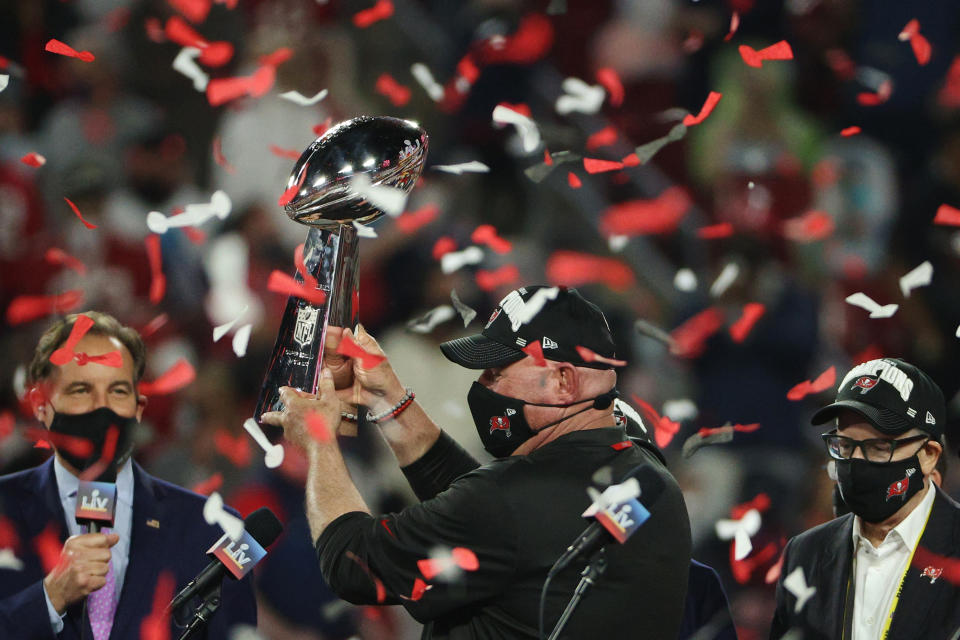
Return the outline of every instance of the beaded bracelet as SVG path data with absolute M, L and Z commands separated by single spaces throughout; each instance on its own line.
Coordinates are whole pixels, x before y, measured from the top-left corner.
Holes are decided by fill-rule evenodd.
M 368 411 L 366 415 L 366 422 L 375 424 L 388 419 L 392 420 L 396 418 L 412 404 L 416 396 L 412 389 L 407 388 L 405 394 L 393 408 L 375 415 Z M 346 412 L 342 412 L 340 417 L 349 422 L 357 422 L 358 416 L 354 414 Z

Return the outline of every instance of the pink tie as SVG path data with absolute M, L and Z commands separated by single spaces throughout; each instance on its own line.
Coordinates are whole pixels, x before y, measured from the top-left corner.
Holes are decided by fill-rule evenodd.
M 116 590 L 116 585 L 113 565 L 111 560 L 106 577 L 106 584 L 89 595 L 87 604 L 90 623 L 93 632 L 94 640 L 105 640 L 109 638 L 117 605 L 115 596 Z

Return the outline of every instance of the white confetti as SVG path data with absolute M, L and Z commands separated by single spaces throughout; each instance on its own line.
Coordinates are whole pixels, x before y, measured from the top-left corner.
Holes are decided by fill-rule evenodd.
M 232 329 L 234 325 L 238 322 L 249 309 L 249 305 L 245 305 L 242 311 L 238 315 L 228 322 L 215 327 L 213 330 L 213 341 L 217 342 Z
M 541 136 L 536 124 L 532 119 L 509 108 L 499 104 L 493 111 L 493 122 L 503 125 L 512 125 L 516 127 L 518 133 L 521 137 L 523 150 L 528 153 L 537 149 L 541 143 Z
M 243 533 L 244 529 L 243 521 L 239 518 L 225 511 L 222 497 L 217 492 L 213 492 L 207 499 L 203 508 L 203 515 L 204 519 L 208 524 L 220 526 L 229 537 L 233 540 L 239 540 Z
M 488 173 L 491 169 L 482 162 L 476 161 L 471 161 L 463 163 L 450 165 L 434 165 L 432 169 L 444 172 L 460 175 L 464 173 Z
M 799 613 L 809 599 L 813 596 L 816 591 L 816 587 L 807 585 L 802 568 L 798 566 L 788 575 L 784 578 L 783 585 L 787 590 L 797 598 L 794 609 L 795 613 Z
M 196 61 L 202 51 L 198 48 L 194 47 L 183 47 L 175 58 L 172 65 L 173 69 L 192 80 L 195 90 L 199 92 L 204 92 L 209 82 L 209 76 L 200 67 Z
M 8 548 L 0 549 L 0 569 L 8 569 L 16 571 L 22 570 L 24 565 L 20 559 L 16 557 L 12 549 Z
M 752 550 L 752 544 L 749 538 L 759 531 L 761 524 L 761 517 L 759 511 L 755 509 L 749 509 L 740 520 L 722 519 L 716 522 L 715 527 L 717 535 L 721 540 L 735 540 L 734 556 L 736 560 L 741 560 L 749 555 Z
M 411 74 L 424 89 L 433 101 L 438 102 L 442 100 L 444 96 L 444 89 L 434 78 L 429 68 L 425 64 L 417 62 L 411 66 Z
M 719 297 L 723 295 L 736 280 L 739 275 L 740 270 L 738 265 L 734 263 L 727 263 L 721 272 L 710 288 L 710 295 L 713 297 Z
M 368 175 L 364 173 L 357 173 L 351 180 L 351 187 L 376 207 L 391 216 L 396 217 L 403 213 L 406 203 L 408 194 L 401 190 L 389 186 L 372 184 Z
M 265 452 L 264 462 L 267 467 L 272 469 L 280 466 L 284 458 L 284 447 L 280 444 L 275 444 L 271 443 L 262 430 L 257 422 L 253 418 L 249 418 L 243 422 L 244 428 L 253 438 L 256 442 Z
M 378 236 L 375 230 L 371 227 L 363 224 L 356 221 L 351 222 L 355 228 L 357 232 L 358 237 L 365 238 L 377 238 Z
M 880 305 L 865 294 L 861 292 L 857 292 L 847 297 L 845 301 L 850 304 L 867 310 L 870 314 L 870 318 L 888 318 L 894 315 L 898 308 L 897 304 Z
M 300 106 L 310 106 L 322 101 L 328 94 L 328 89 L 324 89 L 311 97 L 307 97 L 296 91 L 290 91 L 280 94 L 279 97 L 292 102 Z
M 483 251 L 480 247 L 475 246 L 471 246 L 457 252 L 449 252 L 443 255 L 441 259 L 441 269 L 444 274 L 450 274 L 468 265 L 478 264 L 482 261 L 484 256 Z
M 565 115 L 575 112 L 590 114 L 594 114 L 598 112 L 605 98 L 606 93 L 603 87 L 598 85 L 590 85 L 578 78 L 570 77 L 563 80 L 562 87 L 565 93 L 558 98 L 555 104 L 555 108 L 558 114 Z
M 0 93 L 8 86 L 9 80 L 9 74 L 0 74 Z
M 958 325 L 955 335 L 958 338 L 960 338 L 960 325 Z
M 921 264 L 900 278 L 899 282 L 902 293 L 905 297 L 910 297 L 910 292 L 914 289 L 929 285 L 932 280 L 933 272 L 933 266 L 928 260 Z
M 698 284 L 696 275 L 690 268 L 682 268 L 675 273 L 674 282 L 675 289 L 685 292 L 692 292 L 696 289 Z
M 210 203 L 188 204 L 182 214 L 168 217 L 157 211 L 150 211 L 147 216 L 147 226 L 153 233 L 162 234 L 172 228 L 177 228 L 191 226 L 199 226 L 214 217 L 224 219 L 229 215 L 232 205 L 230 198 L 224 191 L 218 190 L 212 194 Z
M 243 357 L 246 353 L 252 329 L 252 324 L 246 324 L 239 329 L 234 335 L 232 342 L 232 347 L 235 354 L 239 357 Z
M 625 235 L 610 235 L 608 238 L 608 246 L 611 252 L 618 253 L 622 251 L 625 248 L 629 241 L 629 236 Z
M 450 305 L 442 305 L 432 309 L 422 316 L 412 320 L 407 323 L 407 328 L 410 332 L 425 334 L 429 333 L 437 326 L 442 323 L 453 319 L 457 314 L 455 309 Z
M 685 398 L 680 399 L 670 400 L 664 402 L 662 413 L 671 420 L 678 422 L 695 419 L 698 414 L 698 409 L 696 404 L 691 399 Z

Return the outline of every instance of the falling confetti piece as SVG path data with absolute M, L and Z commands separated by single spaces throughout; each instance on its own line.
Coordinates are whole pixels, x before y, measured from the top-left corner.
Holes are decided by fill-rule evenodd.
M 71 290 L 62 294 L 56 295 L 40 296 L 28 295 L 18 296 L 12 300 L 6 311 L 7 322 L 12 325 L 20 324 L 57 313 L 65 313 L 78 307 L 85 297 L 81 290 Z
M 96 229 L 97 225 L 87 222 L 77 207 L 72 201 L 65 197 L 64 199 L 70 207 L 74 213 L 80 220 L 88 229 Z
M 233 436 L 226 429 L 220 428 L 214 434 L 214 447 L 221 455 L 229 460 L 231 464 L 238 468 L 242 468 L 246 467 L 250 464 L 252 457 L 252 453 L 249 445 L 249 441 L 242 435 Z
M 442 255 L 441 260 L 441 271 L 445 274 L 449 274 L 459 270 L 465 266 L 479 264 L 483 259 L 484 255 L 483 251 L 480 247 L 472 246 L 459 251 L 450 251 Z
M 783 232 L 785 237 L 795 242 L 806 243 L 818 241 L 830 236 L 836 230 L 832 217 L 827 213 L 820 211 L 811 211 L 796 218 L 785 220 L 783 224 Z
M 252 330 L 252 324 L 246 324 L 239 329 L 234 335 L 232 342 L 232 348 L 235 354 L 239 357 L 245 357 Z
M 663 233 L 675 230 L 693 203 L 682 188 L 674 186 L 664 190 L 658 197 L 648 200 L 633 200 L 611 206 L 601 216 L 601 231 L 606 235 L 626 235 L 631 236 Z
M 849 296 L 845 300 L 847 303 L 867 310 L 870 314 L 870 318 L 888 318 L 893 316 L 896 312 L 899 305 L 895 304 L 880 305 L 865 294 L 860 291 Z
M 680 123 L 673 126 L 667 135 L 637 147 L 636 146 L 635 153 L 641 164 L 647 163 L 664 147 L 670 143 L 677 141 L 685 137 L 687 130 L 687 125 Z
M 229 216 L 232 208 L 232 203 L 228 195 L 223 190 L 217 190 L 212 195 L 209 203 L 192 203 L 187 205 L 181 213 L 168 217 L 157 211 L 150 211 L 147 216 L 147 228 L 155 234 L 163 234 L 171 228 L 179 228 L 199 226 L 216 217 L 222 220 Z
M 602 68 L 597 70 L 595 76 L 598 83 L 606 90 L 609 95 L 609 101 L 611 106 L 618 107 L 622 105 L 625 93 L 623 85 L 616 71 L 611 68 Z
M 493 122 L 502 125 L 513 125 L 516 129 L 521 138 L 523 150 L 528 153 L 533 152 L 541 143 L 541 138 L 539 130 L 535 122 L 528 116 L 522 114 L 511 108 L 502 105 L 498 105 L 494 108 L 492 116 Z
M 145 243 L 151 274 L 151 282 L 149 292 L 149 299 L 152 304 L 158 304 L 164 296 L 166 289 L 166 279 L 162 269 L 162 261 L 160 240 L 159 236 L 155 234 L 151 234 L 145 239 Z
M 179 12 L 189 20 L 196 24 L 202 23 L 206 20 L 212 5 L 211 0 L 167 0 L 168 4 Z
M 434 244 L 431 253 L 435 260 L 441 260 L 444 255 L 456 250 L 457 244 L 455 240 L 448 236 L 440 236 Z M 481 252 L 481 260 L 482 258 L 482 250 Z
M 731 17 L 730 24 L 728 32 L 724 38 L 724 42 L 730 41 L 738 30 L 740 23 L 740 17 L 738 11 L 733 11 Z
M 798 401 L 809 395 L 822 392 L 833 387 L 836 382 L 836 371 L 834 366 L 831 366 L 812 381 L 807 380 L 799 383 L 790 389 L 787 394 L 788 400 L 794 401 Z
M 763 61 L 789 60 L 793 59 L 793 52 L 789 44 L 784 40 L 758 51 L 747 45 L 740 45 L 738 49 L 743 61 L 749 66 L 757 68 L 762 67 Z
M 47 262 L 54 265 L 61 265 L 72 269 L 81 275 L 85 275 L 87 271 L 85 264 L 76 258 L 68 254 L 64 251 L 58 248 L 50 248 L 45 252 L 44 259 Z
M 227 160 L 222 151 L 222 144 L 220 136 L 215 136 L 212 142 L 212 149 L 213 157 L 217 165 L 222 166 L 229 174 L 234 174 L 236 170 Z
M 741 317 L 729 327 L 729 332 L 734 342 L 742 344 L 756 323 L 765 313 L 765 305 L 752 302 L 745 304 Z
M 224 503 L 222 498 L 218 492 L 214 492 L 206 499 L 203 509 L 203 515 L 204 519 L 208 524 L 220 526 L 229 537 L 234 540 L 239 540 L 243 533 L 243 521 L 229 513 L 224 508 Z M 239 439 L 243 446 L 249 448 L 247 440 L 241 436 Z M 216 433 L 222 433 L 222 430 Z
M 279 97 L 294 103 L 300 106 L 311 106 L 318 103 L 327 97 L 328 93 L 328 89 L 323 89 L 311 97 L 307 97 L 296 91 L 290 91 L 280 94 Z
M 152 382 L 141 382 L 139 386 L 140 393 L 147 396 L 169 395 L 185 387 L 194 381 L 196 374 L 194 367 L 184 358 L 180 358 L 165 372 Z
M 456 309 L 450 305 L 441 305 L 432 309 L 425 314 L 408 322 L 406 328 L 413 333 L 428 334 L 437 326 L 456 317 Z
M 899 282 L 901 291 L 904 297 L 909 298 L 911 290 L 921 287 L 929 285 L 932 280 L 933 272 L 933 266 L 928 260 L 921 264 L 900 278 Z
M 735 519 L 721 519 L 716 522 L 715 527 L 718 538 L 722 540 L 734 540 L 735 552 L 735 560 L 742 560 L 748 556 L 752 550 L 752 544 L 750 538 L 759 531 L 761 524 L 761 515 L 757 509 L 750 509 L 739 518 Z
M 439 212 L 439 207 L 434 204 L 428 204 L 415 211 L 404 213 L 396 219 L 397 227 L 403 232 L 407 234 L 411 234 L 437 219 Z
M 308 287 L 298 282 L 291 276 L 278 270 L 273 270 L 268 278 L 267 289 L 273 292 L 300 298 L 315 305 L 319 306 L 324 304 L 327 298 L 326 293 L 322 290 L 315 288 Z
M 444 96 L 444 87 L 436 82 L 431 71 L 427 65 L 418 62 L 411 65 L 411 74 L 415 79 L 427 93 L 430 98 L 435 102 L 440 102 Z
M 456 311 L 460 315 L 465 328 L 470 324 L 477 315 L 477 312 L 461 300 L 455 289 L 451 290 L 451 300 Z
M 87 51 L 78 52 L 67 44 L 55 39 L 50 39 L 45 46 L 46 51 L 57 54 L 78 59 L 84 62 L 91 62 L 95 60 L 95 56 L 91 52 Z
M 583 158 L 583 165 L 588 174 L 593 174 L 617 170 L 624 168 L 624 164 L 621 162 L 590 158 Z
M 682 124 L 688 127 L 702 123 L 711 113 L 722 97 L 722 93 L 711 91 L 708 96 L 697 117 L 689 114 L 684 117 Z
M 94 324 L 93 320 L 84 314 L 80 314 L 72 326 L 70 334 L 62 346 L 51 353 L 48 361 L 57 366 L 62 366 L 73 360 L 75 354 L 74 350 L 76 346 Z
M 616 128 L 611 125 L 597 131 L 588 137 L 586 143 L 586 148 L 591 151 L 599 148 L 613 144 L 617 141 L 619 134 Z
M 482 162 L 476 161 L 469 162 L 451 165 L 436 165 L 431 168 L 434 170 L 460 175 L 464 173 L 489 173 L 490 168 Z
M 912 19 L 907 24 L 898 36 L 899 41 L 909 41 L 915 57 L 919 65 L 923 66 L 930 62 L 932 51 L 930 43 L 919 31 L 920 26 L 918 20 Z
M 518 280 L 520 276 L 518 268 L 514 264 L 509 264 L 492 271 L 486 270 L 478 270 L 476 274 L 476 281 L 478 286 L 483 290 L 487 292 L 491 292 L 498 288 L 513 284 Z
M 589 362 L 601 362 L 616 367 L 623 367 L 628 365 L 627 361 L 609 358 L 600 355 L 585 347 L 577 345 L 575 348 L 577 352 L 584 361 Z
M 715 307 L 710 307 L 693 316 L 670 333 L 673 343 L 671 351 L 674 355 L 685 358 L 695 358 L 700 356 L 705 349 L 707 340 L 723 326 L 724 319 L 722 311 Z
M 284 149 L 276 145 L 272 144 L 269 146 L 269 150 L 272 154 L 282 158 L 286 158 L 294 160 L 299 159 L 301 152 L 294 149 Z
M 221 472 L 217 472 L 207 479 L 195 484 L 190 490 L 195 493 L 208 496 L 213 492 L 219 489 L 223 483 L 223 477 Z
M 816 587 L 807 585 L 802 567 L 798 566 L 788 575 L 783 579 L 783 587 L 797 599 L 794 606 L 794 613 L 799 613 L 803 608 L 807 602 L 817 591 Z
M 857 135 L 861 133 L 861 127 L 857 126 L 851 126 L 845 128 L 841 130 L 840 135 L 844 137 L 849 137 Z
M 452 569 L 459 569 L 465 571 L 477 571 L 479 563 L 475 553 L 469 549 L 462 547 L 457 547 L 451 550 L 438 550 L 428 558 L 417 561 L 417 567 L 426 580 L 431 580 L 448 572 Z
M 688 268 L 681 268 L 675 275 L 673 283 L 678 290 L 685 292 L 691 292 L 696 290 L 698 282 L 696 276 L 692 270 Z
M 565 93 L 556 99 L 555 109 L 558 114 L 565 115 L 572 113 L 594 114 L 598 112 L 606 96 L 606 92 L 602 86 L 596 85 L 590 85 L 578 78 L 568 77 L 562 83 L 562 88 Z
M 938 208 L 933 223 L 939 225 L 960 226 L 960 210 L 952 206 L 945 204 L 941 204 Z
M 259 424 L 252 418 L 248 418 L 243 422 L 243 427 L 263 450 L 265 454 L 264 459 L 265 467 L 273 469 L 278 467 L 282 464 L 284 457 L 284 448 L 281 443 L 275 444 L 271 443 L 262 430 Z
M 278 200 L 278 206 L 284 207 L 291 202 L 299 190 L 302 186 L 308 172 L 306 164 L 302 167 L 300 176 L 295 183 L 290 185 L 283 193 Z
M 541 341 L 538 340 L 525 346 L 520 350 L 533 359 L 536 366 L 545 367 L 547 363 L 543 355 L 543 349 L 542 351 Z
M 892 93 L 893 85 L 891 80 L 883 80 L 879 85 L 875 92 L 860 92 L 857 96 L 857 103 L 863 106 L 876 106 L 885 103 L 889 98 Z
M 568 172 L 567 178 L 569 186 L 574 189 L 578 189 L 582 187 L 582 182 L 576 174 L 572 172 Z
M 411 90 L 407 87 L 400 84 L 388 73 L 382 73 L 378 78 L 375 84 L 375 90 L 382 95 L 388 98 L 393 105 L 399 107 L 406 105 L 411 100 Z
M 734 228 L 732 224 L 728 222 L 720 223 L 699 228 L 697 232 L 698 237 L 705 239 L 718 239 L 732 236 L 734 232 Z
M 173 573 L 168 570 L 164 570 L 157 579 L 150 613 L 140 622 L 140 635 L 139 640 L 170 640 L 170 612 L 165 608 L 173 597 L 176 584 Z
M 0 92 L 4 91 L 7 87 L 9 83 L 9 74 L 0 74 Z
M 36 168 L 43 166 L 46 162 L 46 158 L 37 152 L 29 152 L 20 158 L 20 162 L 28 166 Z
M 639 408 L 644 418 L 644 423 L 652 425 L 654 429 L 654 435 L 657 446 L 664 449 L 672 440 L 680 428 L 680 424 L 671 420 L 665 416 L 661 416 L 651 405 L 634 394 L 630 395 Z
M 495 228 L 489 224 L 482 224 L 475 229 L 471 236 L 471 240 L 474 244 L 481 245 L 485 245 L 497 254 L 505 254 L 512 251 L 512 244 L 508 241 L 498 236 Z
M 391 17 L 394 13 L 394 6 L 392 0 L 378 0 L 374 6 L 356 13 L 353 17 L 353 24 L 359 28 L 366 28 L 377 22 Z
M 618 291 L 624 291 L 635 283 L 635 277 L 630 266 L 618 259 L 601 257 L 585 253 L 570 251 L 557 251 L 548 258 L 546 266 L 547 279 L 551 284 L 573 287 L 595 282 L 603 283 L 613 290 Z
M 49 573 L 55 569 L 59 563 L 62 544 L 55 524 L 51 522 L 46 526 L 42 532 L 35 536 L 32 540 L 32 545 L 41 561 L 44 573 Z
M 340 354 L 359 361 L 363 369 L 370 369 L 374 368 L 384 361 L 385 357 L 380 355 L 367 352 L 348 335 L 344 336 L 337 348 L 336 353 Z
M 565 151 L 550 154 L 544 151 L 545 161 L 529 167 L 524 170 L 525 175 L 535 183 L 539 183 L 549 175 L 555 166 L 567 162 L 575 162 L 581 159 L 580 155 Z

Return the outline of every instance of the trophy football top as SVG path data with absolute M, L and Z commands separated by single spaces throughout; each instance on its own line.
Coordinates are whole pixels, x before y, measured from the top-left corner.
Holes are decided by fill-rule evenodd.
M 385 213 L 375 206 L 351 185 L 358 174 L 366 174 L 371 184 L 391 187 L 409 193 L 421 174 L 427 153 L 428 137 L 425 131 L 414 122 L 386 116 L 361 116 L 338 124 L 311 143 L 296 162 L 287 184 L 288 189 L 298 184 L 302 185 L 284 209 L 291 219 L 306 225 L 334 229 L 353 222 L 369 223 Z

